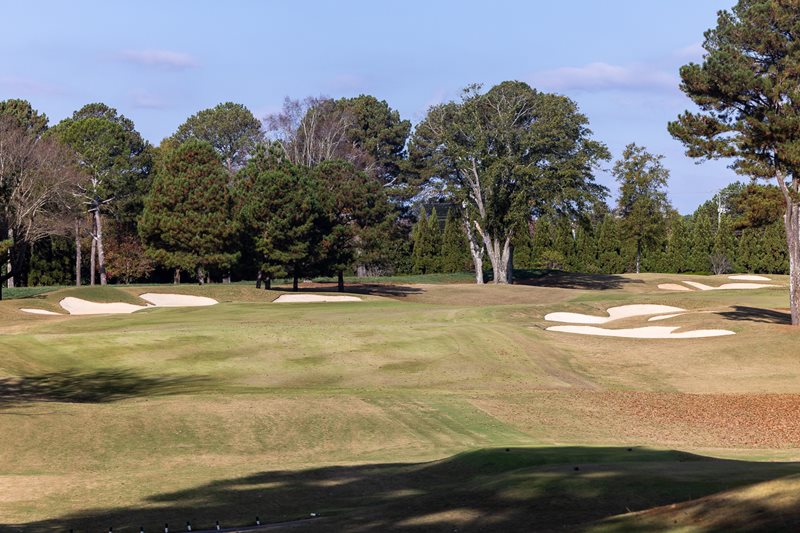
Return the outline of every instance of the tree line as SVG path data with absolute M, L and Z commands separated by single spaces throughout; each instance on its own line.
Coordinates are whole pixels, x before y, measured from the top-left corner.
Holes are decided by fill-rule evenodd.
M 484 93 L 476 86 L 468 87 L 460 101 L 434 106 L 415 130 L 386 103 L 373 98 L 285 100 L 282 111 L 260 122 L 245 106 L 229 102 L 196 113 L 156 147 L 143 140 L 132 121 L 104 104 L 89 104 L 54 126 L 25 100 L 0 102 L 0 159 L 3 181 L 4 276 L 10 284 L 44 285 L 193 279 L 201 284 L 210 280 L 255 279 L 257 286 L 269 288 L 273 279 L 291 278 L 296 289 L 301 278 L 336 275 L 341 290 L 345 274 L 474 272 L 477 281 L 511 282 L 514 268 L 553 268 L 591 273 L 660 272 L 786 272 L 786 251 L 780 240 L 780 193 L 775 187 L 735 184 L 720 193 L 724 203 L 701 206 L 693 216 L 680 217 L 667 198 L 668 172 L 659 156 L 631 143 L 612 167 L 621 192 L 613 205 L 607 205 L 607 190 L 594 182 L 594 170 L 610 157 L 604 145 L 592 139 L 587 120 L 569 98 L 539 92 L 520 82 L 505 82 Z
M 468 264 L 480 284 L 488 270 L 494 283 L 511 283 L 515 267 L 557 267 L 593 272 L 658 270 L 680 272 L 785 271 L 788 256 L 793 323 L 800 323 L 800 179 L 796 175 L 797 107 L 792 104 L 797 85 L 793 72 L 800 55 L 789 36 L 800 15 L 775 0 L 742 0 L 729 12 L 720 12 L 717 27 L 707 32 L 703 64 L 690 64 L 681 69 L 682 89 L 699 108 L 668 125 L 670 133 L 687 146 L 687 155 L 700 158 L 731 157 L 738 172 L 751 178 L 775 178 L 775 187 L 742 186 L 717 197 L 716 214 L 706 205 L 690 217 L 679 217 L 671 207 L 666 193 L 669 174 L 660 156 L 632 143 L 612 167 L 621 190 L 613 205 L 607 205 L 608 190 L 595 182 L 595 172 L 612 157 L 604 144 L 594 138 L 588 120 L 569 97 L 537 90 L 520 81 L 506 81 L 485 90 L 479 84 L 467 87 L 459 99 L 433 106 L 414 128 L 386 103 L 373 97 L 287 99 L 281 111 L 260 121 L 241 104 L 227 102 L 193 115 L 156 148 L 143 139 L 130 120 L 102 103 L 89 104 L 50 128 L 47 118 L 22 100 L 0 101 L 0 251 L 6 258 L 0 280 L 10 284 L 65 282 L 69 263 L 75 283 L 115 280 L 256 279 L 260 286 L 287 275 L 294 280 L 322 274 L 344 277 L 344 273 L 433 272 Z M 448 205 L 451 212 L 440 229 L 423 214 L 434 205 Z M 785 247 L 777 241 L 783 230 Z

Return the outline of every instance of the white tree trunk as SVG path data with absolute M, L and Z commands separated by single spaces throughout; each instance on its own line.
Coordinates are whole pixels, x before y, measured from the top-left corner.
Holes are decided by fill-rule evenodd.
M 75 282 L 76 286 L 81 287 L 81 271 L 82 255 L 80 233 L 80 225 L 79 220 L 75 219 L 75 244 L 76 248 L 75 261 Z
M 798 194 L 800 187 L 800 178 L 794 177 L 791 184 L 791 189 L 786 183 L 782 172 L 777 172 L 776 180 L 784 196 L 786 207 L 786 211 L 784 217 L 785 227 L 790 264 L 789 280 L 791 320 L 792 326 L 800 326 L 800 200 Z
M 785 225 L 790 263 L 789 281 L 790 297 L 791 323 L 795 326 L 800 326 L 800 204 L 792 202 L 787 204 L 787 208 L 785 216 Z
M 94 211 L 96 231 L 97 251 L 97 257 L 100 282 L 101 286 L 105 286 L 107 283 L 107 279 L 105 267 L 105 263 L 102 228 L 102 222 L 99 208 Z
M 467 239 L 470 253 L 473 261 L 477 284 L 484 284 L 483 271 L 483 247 L 479 245 L 474 238 L 474 235 L 471 229 L 470 222 L 465 214 L 463 224 Z
M 9 252 L 6 268 L 7 268 L 6 272 L 12 272 L 12 266 L 11 255 Z M 14 280 L 14 276 L 12 276 L 7 279 L 7 288 L 14 288 L 15 284 Z M 8 231 L 8 240 L 13 243 L 14 237 L 13 229 L 9 228 Z
M 93 227 L 92 233 L 92 237 L 90 253 L 90 285 L 93 286 L 95 285 L 96 277 L 96 258 L 97 242 L 95 232 Z M 94 225 L 94 222 L 91 223 Z

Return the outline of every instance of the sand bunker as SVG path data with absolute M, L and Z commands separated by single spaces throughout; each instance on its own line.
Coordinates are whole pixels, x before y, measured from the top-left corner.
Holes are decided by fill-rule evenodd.
M 142 306 L 120 302 L 104 303 L 93 302 L 73 297 L 68 297 L 60 300 L 60 305 L 71 315 L 117 314 L 126 314 L 148 308 L 146 306 Z
M 544 319 L 548 321 L 561 322 L 568 322 L 582 324 L 603 324 L 615 320 L 632 317 L 668 313 L 672 313 L 685 311 L 684 309 L 665 305 L 641 304 L 635 304 L 608 308 L 607 312 L 609 317 L 601 317 L 577 313 L 559 312 L 547 314 Z
M 684 281 L 683 283 L 701 290 L 719 290 L 742 289 L 755 289 L 773 287 L 777 285 L 754 283 L 729 283 L 723 284 L 717 287 L 710 286 L 705 284 L 691 281 Z
M 756 275 L 732 275 L 727 277 L 732 280 L 751 281 L 773 281 L 769 278 L 764 276 Z
M 153 293 L 146 293 L 139 296 L 157 307 L 193 307 L 214 305 L 219 302 L 212 298 L 188 295 Z
M 673 313 L 675 314 L 671 314 L 661 315 L 655 316 L 648 319 L 648 322 L 658 321 L 676 317 L 684 314 L 686 313 Z
M 665 290 L 684 291 L 691 291 L 691 289 L 685 286 L 673 283 L 666 283 L 662 284 L 659 284 L 657 288 Z
M 152 304 L 144 306 L 120 302 L 104 303 L 93 302 L 73 297 L 68 297 L 61 300 L 60 305 L 71 315 L 127 314 L 154 307 L 185 307 L 214 305 L 219 302 L 211 298 L 183 295 L 147 293 L 141 297 Z
M 296 294 L 283 294 L 273 301 L 275 303 L 307 303 L 330 302 L 353 302 L 362 301 L 361 298 L 353 296 L 335 295 Z
M 575 326 L 567 325 L 565 326 L 552 326 L 547 328 L 547 331 L 553 331 L 589 335 L 612 337 L 647 339 L 681 339 L 711 337 L 723 336 L 735 334 L 733 331 L 725 330 L 698 330 L 674 333 L 680 327 L 649 326 L 636 328 L 620 329 L 608 329 L 591 326 Z
M 61 314 L 56 312 L 51 311 L 42 309 L 28 308 L 20 308 L 20 312 L 21 311 L 31 314 L 44 315 L 50 315 L 61 316 Z

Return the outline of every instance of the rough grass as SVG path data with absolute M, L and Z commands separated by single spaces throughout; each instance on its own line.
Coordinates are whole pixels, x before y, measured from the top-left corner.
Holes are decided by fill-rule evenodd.
M 0 529 L 34 531 L 162 529 L 164 522 L 201 526 L 248 524 L 257 515 L 270 522 L 308 517 L 312 511 L 324 517 L 292 530 L 369 531 L 525 531 L 567 527 L 611 531 L 643 529 L 729 530 L 749 524 L 758 509 L 781 510 L 755 522 L 773 529 L 797 524 L 800 435 L 794 426 L 800 410 L 800 370 L 796 348 L 800 335 L 785 323 L 786 290 L 666 293 L 655 288 L 658 283 L 692 278 L 663 276 L 571 276 L 547 273 L 511 287 L 434 284 L 364 283 L 347 287 L 367 299 L 361 303 L 271 305 L 282 290 L 259 291 L 245 285 L 178 286 L 69 289 L 0 305 Z M 669 341 L 596 338 L 546 332 L 543 315 L 554 310 L 596 313 L 624 303 L 661 303 L 690 309 L 694 313 L 661 323 L 692 327 L 733 329 L 738 335 L 722 338 Z M 17 307 L 51 306 L 68 294 L 96 301 L 137 301 L 140 293 L 157 291 L 210 296 L 223 303 L 207 308 L 155 309 L 129 315 L 94 317 L 41 317 L 21 314 Z M 718 511 L 722 502 L 743 502 L 739 513 Z M 631 318 L 613 327 L 639 325 Z M 315 293 L 326 286 L 304 286 Z

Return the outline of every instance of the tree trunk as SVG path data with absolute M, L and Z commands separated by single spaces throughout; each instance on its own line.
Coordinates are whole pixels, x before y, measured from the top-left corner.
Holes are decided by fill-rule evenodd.
M 488 236 L 484 235 L 484 241 L 493 271 L 493 284 L 509 284 L 512 280 L 512 272 L 508 269 L 513 260 L 512 248 L 510 242 L 512 237 L 508 236 L 502 244 L 499 238 L 495 237 L 491 238 Z
M 295 268 L 295 270 L 293 274 L 293 292 L 298 292 L 299 288 L 298 287 L 298 277 L 299 279 L 298 273 Z
M 636 256 L 635 271 L 638 275 L 640 273 L 641 253 L 641 241 L 637 240 L 637 247 Z
M 259 270 L 257 274 L 256 283 L 256 288 L 258 289 L 262 288 L 261 287 L 263 276 L 263 271 Z
M 95 285 L 96 273 L 96 255 L 97 243 L 95 234 L 93 229 L 92 236 L 92 240 L 90 252 L 90 285 L 93 286 Z
M 223 278 L 222 282 L 224 283 L 222 284 L 230 284 L 231 282 L 231 275 L 230 273 L 226 273 Z
M 98 208 L 94 213 L 96 229 L 97 243 L 97 257 L 100 282 L 101 286 L 105 286 L 107 283 L 107 279 L 105 267 L 105 262 L 103 240 L 102 223 L 100 211 Z
M 800 203 L 793 201 L 787 201 L 787 208 L 785 216 L 785 226 L 790 263 L 789 281 L 790 297 L 791 322 L 793 326 L 800 326 Z
M 463 220 L 463 225 L 467 238 L 467 240 L 475 271 L 476 280 L 476 284 L 484 284 L 482 261 L 483 261 L 483 247 L 476 243 L 470 225 L 469 221 L 465 216 Z
M 205 281 L 205 274 L 203 268 L 203 267 L 198 265 L 197 267 L 196 265 L 196 276 L 198 284 L 199 285 L 203 285 Z
M 82 254 L 80 234 L 80 225 L 78 220 L 76 218 L 75 223 L 75 244 L 76 248 L 75 261 L 75 283 L 77 287 L 81 287 L 81 272 Z
M 365 265 L 361 264 L 357 266 L 356 272 L 356 276 L 360 278 L 362 277 L 366 277 L 367 275 L 367 270 Z
M 271 288 L 271 277 L 267 276 L 264 283 L 264 289 L 266 290 L 270 290 Z
M 337 291 L 340 292 L 344 292 L 344 280 L 343 271 L 339 270 L 341 271 L 338 271 L 338 280 Z
M 175 268 L 173 276 L 173 284 L 178 285 L 180 284 L 181 280 L 181 272 L 180 268 Z
M 8 273 L 13 273 L 11 254 L 9 253 L 7 262 L 6 271 Z M 7 278 L 6 282 L 7 288 L 14 288 L 15 284 L 14 276 L 12 275 Z M 14 234 L 13 229 L 9 228 L 7 233 L 8 239 L 11 243 L 14 243 Z

